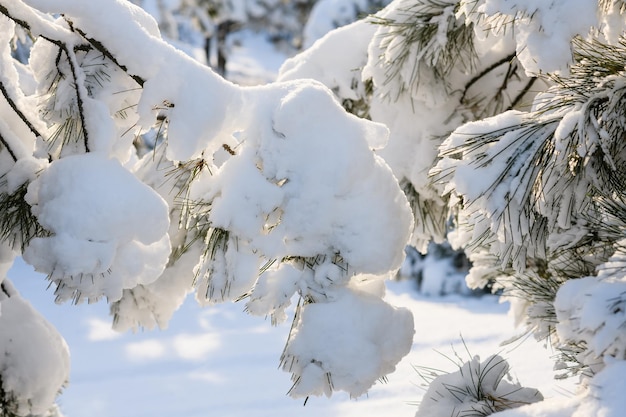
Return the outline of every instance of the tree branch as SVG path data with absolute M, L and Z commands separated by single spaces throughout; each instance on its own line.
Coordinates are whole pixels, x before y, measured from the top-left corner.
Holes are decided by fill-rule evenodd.
M 509 55 L 494 63 L 482 71 L 471 79 L 469 81 L 466 85 L 463 93 L 460 99 L 460 102 L 463 103 L 466 95 L 471 86 L 480 80 L 484 76 L 498 67 L 512 60 L 517 56 L 513 53 Z
M 5 6 L 0 4 L 0 13 L 4 15 L 17 24 L 27 30 L 30 31 L 30 25 L 26 21 L 19 19 L 16 18 L 11 15 L 8 10 Z
M 10 292 L 7 289 L 3 281 L 1 284 L 0 282 L 0 289 L 6 296 L 10 298 L 11 296 Z
M 74 28 L 70 21 L 69 21 L 72 28 L 78 33 L 97 50 L 110 60 L 133 79 L 137 84 L 143 87 L 145 81 L 142 77 L 135 75 L 129 73 L 127 67 L 119 62 L 107 48 L 99 41 L 93 38 L 88 37 L 85 32 L 78 28 Z
M 507 110 L 512 110 L 521 100 L 528 92 L 534 83 L 537 81 L 537 77 L 532 77 L 526 85 L 515 98 L 511 103 Z
M 16 103 L 10 96 L 3 82 L 0 79 L 0 90 L 8 103 L 13 110 L 27 126 L 33 134 L 37 137 L 44 138 L 40 133 L 28 119 L 22 111 L 18 108 Z
M 61 41 L 50 38 L 46 36 L 42 36 L 42 38 L 56 45 L 65 53 L 74 81 L 74 88 L 75 88 L 77 104 L 83 132 L 84 138 L 85 151 L 90 153 L 89 142 L 89 134 L 86 125 L 84 105 L 84 98 L 82 93 L 81 86 L 78 81 L 78 65 L 74 51 L 77 47 L 70 52 L 70 51 L 66 44 Z
M 76 93 L 77 103 L 79 110 L 79 115 L 81 120 L 84 136 L 85 152 L 89 152 L 88 132 L 85 125 L 84 106 L 84 100 L 78 80 L 78 74 L 76 57 L 73 49 L 71 53 L 68 47 L 63 41 L 51 38 L 51 37 L 43 34 L 39 34 L 40 37 L 58 46 L 67 56 L 74 81 L 74 85 Z M 13 16 L 5 6 L 0 4 L 0 13 L 6 16 L 17 24 L 30 32 L 31 28 L 29 23 Z M 57 58 L 57 66 L 58 64 L 58 57 Z
M 7 150 L 15 163 L 18 159 L 6 140 L 2 135 L 0 132 L 0 142 Z

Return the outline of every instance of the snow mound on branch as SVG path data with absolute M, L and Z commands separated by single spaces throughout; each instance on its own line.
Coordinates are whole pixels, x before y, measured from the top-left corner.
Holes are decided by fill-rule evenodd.
M 360 69 L 367 63 L 367 46 L 377 30 L 376 26 L 365 20 L 359 20 L 355 22 L 329 32 L 323 37 L 316 41 L 311 47 L 288 59 L 283 63 L 279 71 L 278 81 L 284 81 L 302 79 L 313 79 L 321 82 L 329 88 L 345 106 L 349 100 L 354 102 L 365 101 L 368 94 L 366 86 L 362 79 Z M 387 143 L 387 135 L 367 139 L 378 139 L 378 142 L 370 142 L 371 147 L 377 149 L 383 148 Z M 337 45 L 352 45 L 349 49 L 337 48 Z M 327 64 L 332 61 L 332 65 Z
M 117 161 L 98 154 L 85 154 L 65 158 L 56 161 L 34 181 L 30 185 L 26 198 L 41 225 L 50 232 L 52 236 L 34 238 L 24 253 L 24 259 L 41 272 L 47 273 L 58 286 L 57 294 L 59 301 L 73 297 L 77 301 L 105 296 L 112 300 L 120 299 L 122 289 L 152 282 L 160 275 L 168 259 L 170 248 L 168 235 L 169 217 L 167 205 L 151 188 L 140 182 Z
M 335 299 L 329 302 L 307 304 L 302 306 L 284 352 L 281 360 L 283 369 L 293 373 L 292 378 L 294 384 L 289 394 L 294 397 L 313 395 L 331 395 L 333 391 L 342 390 L 356 397 L 366 392 L 380 377 L 394 371 L 398 361 L 410 351 L 413 332 L 413 317 L 408 309 L 392 307 L 377 296 L 353 289 L 335 292 Z
M 401 266 L 403 245 L 408 241 L 412 220 L 408 204 L 389 168 L 367 145 L 387 138 L 388 130 L 384 125 L 359 119 L 346 113 L 329 90 L 319 83 L 298 81 L 280 84 L 272 90 L 264 89 L 249 91 L 250 102 L 259 107 L 250 111 L 258 116 L 249 122 L 249 129 L 240 134 L 237 156 L 227 160 L 206 184 L 201 184 L 194 193 L 204 192 L 201 200 L 212 201 L 210 217 L 212 225 L 229 231 L 269 258 L 280 258 L 284 256 L 315 256 L 322 254 L 338 253 L 358 272 L 380 274 Z
M 169 321 L 173 314 L 182 304 L 188 294 L 193 290 L 193 275 L 188 266 L 190 262 L 185 259 L 169 266 L 157 280 L 148 284 L 140 284 L 130 289 L 124 289 L 122 298 L 111 304 L 110 311 L 114 318 L 113 323 L 113 329 L 119 332 L 124 332 L 130 329 L 136 332 L 141 328 L 152 330 L 157 327 L 162 330 L 168 328 Z M 183 254 L 181 258 L 198 258 L 198 249 Z
M 469 361 L 461 365 L 456 372 L 438 375 L 430 384 L 417 412 L 415 417 L 448 416 L 486 416 L 496 412 L 544 400 L 542 394 L 536 389 L 523 387 L 517 382 L 513 381 L 509 373 L 510 369 L 508 362 L 498 355 L 493 355 L 481 362 L 479 356 L 475 356 Z
M 558 291 L 554 303 L 558 322 L 556 328 L 560 344 L 566 349 L 568 345 L 577 346 L 582 345 L 586 348 L 577 354 L 577 360 L 584 366 L 589 366 L 594 373 L 599 371 L 609 364 L 626 359 L 626 336 L 623 330 L 626 325 L 626 281 L 623 277 L 617 278 L 610 276 L 623 267 L 624 254 L 619 252 L 609 262 L 602 266 L 598 277 L 588 277 L 566 281 Z
M 1 314 L 0 319 L 0 387 L 5 398 L 9 400 L 0 410 L 3 415 L 43 415 L 51 409 L 58 393 L 68 380 L 70 364 L 69 351 L 65 342 L 53 326 L 49 323 L 23 299 L 8 280 L 4 279 L 1 284 L 0 299 Z
M 618 417 L 623 416 L 626 408 L 626 397 L 623 390 L 624 376 L 626 373 L 626 361 L 619 361 L 607 367 L 593 378 L 593 381 L 575 413 L 571 417 L 601 416 L 604 417 Z

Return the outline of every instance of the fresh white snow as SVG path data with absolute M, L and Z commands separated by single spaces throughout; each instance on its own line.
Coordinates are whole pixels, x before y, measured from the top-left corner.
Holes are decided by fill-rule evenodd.
M 537 406 L 504 412 L 503 416 L 590 416 L 607 409 L 606 416 L 614 416 L 625 407 L 619 391 L 624 363 L 613 361 L 611 352 L 625 350 L 619 334 L 615 340 L 604 336 L 601 311 L 564 292 L 556 306 L 569 317 L 582 310 L 584 318 L 561 324 L 559 336 L 578 337 L 604 355 L 607 362 L 584 397 L 573 399 L 575 381 L 554 382 L 550 352 L 532 340 L 517 341 L 503 347 L 498 344 L 515 336 L 507 304 L 499 304 L 496 297 L 419 296 L 410 282 L 389 282 L 383 303 L 382 277 L 346 276 L 336 270 L 342 262 L 325 258 L 315 272 L 296 274 L 287 263 L 259 277 L 249 302 L 200 307 L 190 299 L 173 317 L 167 329 L 121 334 L 112 332 L 105 304 L 56 306 L 43 278 L 20 263 L 7 275 L 69 342 L 72 354 L 70 385 L 58 401 L 66 416 L 244 416 L 324 416 L 414 415 L 425 392 L 420 374 L 426 367 L 454 371 L 456 362 L 471 360 L 476 364 L 496 353 L 508 360 L 521 385 L 537 388 L 547 400 Z M 388 212 L 393 223 L 409 224 L 406 205 L 384 206 L 401 196 L 386 164 L 369 150 L 384 147 L 388 132 L 383 125 L 345 117 L 329 92 L 317 84 L 292 81 L 275 86 L 241 88 L 210 75 L 207 69 L 142 32 L 156 34 L 154 22 L 130 7 L 126 13 L 108 17 L 126 31 L 132 18 L 143 18 L 139 32 L 120 37 L 110 47 L 123 62 L 140 61 L 151 65 L 128 68 L 147 79 L 136 118 L 148 126 L 159 110 L 171 117 L 168 156 L 173 160 L 199 157 L 204 152 L 222 152 L 223 159 L 216 158 L 214 183 L 190 190 L 213 201 L 212 222 L 241 236 L 242 257 L 227 251 L 211 268 L 229 265 L 255 272 L 259 267 L 256 251 L 281 259 L 286 236 L 295 236 L 290 255 L 316 256 L 329 247 L 340 250 L 348 262 L 366 273 L 382 273 L 399 265 L 400 250 L 377 257 L 380 249 L 404 243 L 403 226 L 390 235 L 388 224 L 366 220 Z M 112 302 L 122 297 L 121 291 L 142 284 L 135 294 L 147 295 L 124 317 L 124 300 L 115 305 L 119 329 L 164 325 L 189 288 L 167 275 L 149 287 L 164 266 L 169 244 L 165 205 L 152 190 L 142 194 L 153 203 L 137 210 L 128 198 L 114 210 L 135 212 L 130 225 L 108 223 L 108 212 L 89 219 L 80 215 L 102 205 L 100 192 L 111 188 L 99 167 L 119 186 L 123 181 L 132 195 L 143 193 L 131 172 L 143 173 L 128 152 L 129 141 L 113 144 L 113 138 L 128 125 L 113 126 L 107 107 L 91 99 L 84 103 L 90 114 L 85 126 L 106 126 L 84 143 L 102 154 L 71 156 L 55 161 L 30 185 L 28 200 L 42 224 L 57 235 L 35 240 L 23 256 L 38 268 L 63 281 L 65 298 L 94 300 L 106 295 Z M 558 43 L 596 22 L 591 12 L 573 26 L 562 24 L 564 4 L 549 9 L 533 1 L 522 10 L 505 1 L 489 0 L 477 2 L 488 12 L 502 7 L 515 21 L 517 52 L 529 73 L 542 68 L 566 71 L 570 58 L 567 47 L 560 56 L 544 46 L 547 37 Z M 416 164 L 413 139 L 410 152 L 393 146 L 378 152 L 394 170 L 419 184 L 436 152 L 421 152 L 424 164 Z M 269 323 L 293 316 L 292 294 L 305 283 L 323 291 L 327 285 L 340 284 L 320 302 L 303 307 L 283 355 L 279 355 L 290 332 L 289 321 L 273 328 Z M 386 123 L 397 134 L 412 139 L 414 114 L 398 115 L 379 102 L 372 106 L 373 119 Z M 76 168 L 102 179 L 88 194 L 90 205 L 66 211 L 58 209 L 77 203 L 71 186 Z M 82 271 L 101 273 L 101 265 L 114 266 L 112 278 L 136 277 L 137 282 L 113 282 L 112 288 L 81 288 Z M 324 382 L 326 366 L 333 369 L 334 386 L 359 396 L 380 375 L 396 370 L 358 399 L 334 392 L 332 398 L 289 399 L 285 394 L 331 394 Z M 34 172 L 46 163 L 22 157 L 9 173 L 11 191 L 34 179 Z M 76 24 L 103 38 L 114 29 L 93 20 L 98 8 L 80 5 Z M 427 110 L 446 106 L 442 95 L 418 93 L 434 131 L 443 124 Z M 34 31 L 72 43 L 72 35 L 42 19 L 33 18 Z M 591 279 L 564 288 L 579 295 L 578 284 L 608 297 L 605 286 Z M 232 72 L 242 74 L 255 66 L 250 56 L 229 62 Z M 224 300 L 208 296 L 212 289 L 201 277 L 199 299 L 208 305 Z M 320 66 L 318 77 L 341 91 L 347 80 L 336 80 Z M 478 198 L 486 184 L 478 182 L 456 188 Z M 442 270 L 432 266 L 426 281 L 441 289 Z M 314 140 L 309 133 L 330 120 L 325 142 Z M 8 319 L 20 299 L 16 295 L 2 305 L 2 317 Z M 367 62 L 356 52 L 342 57 L 342 67 Z M 308 229 L 302 225 L 311 207 L 323 215 Z M 233 299 L 252 284 L 232 281 L 230 275 L 219 277 L 239 290 Z M 284 67 L 283 79 L 297 76 L 297 60 Z M 269 80 L 276 65 L 265 65 L 256 80 Z M 195 94 L 198 86 L 214 92 L 222 101 Z M 603 313 L 616 315 L 612 327 L 622 329 L 621 309 Z M 364 325 L 354 306 L 375 314 Z M 221 129 L 228 132 L 206 147 L 205 139 Z M 515 188 L 517 181 L 493 192 L 496 198 Z M 284 220 L 277 228 L 265 229 L 273 215 Z M 33 55 L 45 62 L 51 51 L 39 48 Z M 406 336 L 413 332 L 409 312 L 415 317 L 415 335 L 412 346 Z M 235 109 L 248 116 L 246 122 L 228 116 Z M 289 375 L 280 368 L 293 372 L 300 380 L 293 390 Z M 536 25 L 549 26 L 563 37 L 537 30 Z M 184 63 L 182 71 L 169 69 L 168 60 Z M 232 159 L 220 149 L 225 145 L 238 150 Z M 94 184 L 88 177 L 78 179 L 84 190 Z M 157 301 L 172 289 L 175 293 L 166 304 Z M 318 118 L 304 117 L 313 102 Z M 368 176 L 356 169 L 364 164 L 373 168 Z M 342 375 L 345 362 L 360 365 Z M 352 146 L 343 148 L 333 137 L 342 137 Z M 310 54 L 324 53 L 323 44 L 317 44 Z M 142 39 L 161 52 L 152 55 Z M 589 9 L 593 2 L 580 0 L 576 4 Z M 363 199 L 363 190 L 382 192 Z M 350 334 L 340 334 L 347 322 L 352 325 Z M 187 124 L 186 114 L 203 123 Z M 57 193 L 48 183 L 64 183 Z M 64 365 L 63 349 L 57 349 L 60 364 Z M 372 29 L 356 24 L 352 27 L 370 33 Z M 68 261 L 61 256 L 83 250 Z M 537 19 L 531 22 L 525 16 L 536 12 Z M 338 198 L 325 206 L 328 194 Z M 312 157 L 319 165 L 303 163 Z M 52 394 L 33 394 L 39 400 Z M 158 313 L 147 314 L 158 303 Z M 300 193 L 308 186 L 315 193 Z M 75 218 L 92 221 L 74 224 Z M 240 44 L 239 52 L 252 52 Z M 129 48 L 128 39 L 140 46 Z M 243 309 L 262 317 L 247 316 Z M 464 128 L 480 128 L 482 122 Z

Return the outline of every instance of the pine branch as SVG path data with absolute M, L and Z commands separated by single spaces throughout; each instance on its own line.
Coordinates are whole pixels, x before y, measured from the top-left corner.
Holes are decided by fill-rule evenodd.
M 46 140 L 49 144 L 50 149 L 57 148 L 62 149 L 65 145 L 73 142 L 77 144 L 86 143 L 86 127 L 84 121 L 85 113 L 80 111 L 79 101 L 77 97 L 77 88 L 69 61 L 63 49 L 58 47 L 58 52 L 55 60 L 56 66 L 51 68 L 46 81 L 46 85 L 39 88 L 47 88 L 46 103 L 39 113 L 50 124 L 55 128 Z M 81 84 L 78 91 L 85 100 L 95 96 L 111 82 L 111 76 L 109 72 L 112 63 L 105 57 L 89 45 L 85 44 L 75 48 L 75 70 L 80 72 Z M 119 114 L 122 118 L 125 109 L 121 109 Z
M 0 80 L 0 90 L 8 103 L 13 110 L 34 134 L 38 137 L 42 137 L 40 133 L 35 128 L 17 106 L 13 99 L 9 95 L 5 85 Z M 20 19 L 13 17 L 4 5 L 0 4 L 0 14 L 4 15 L 26 30 L 30 31 L 30 25 L 26 22 Z M 15 152 L 11 148 L 5 138 L 0 135 L 0 141 L 10 154 L 13 160 L 18 161 Z
M 18 414 L 19 404 L 17 399 L 14 393 L 9 392 L 5 389 L 2 375 L 0 373 L 0 417 L 19 417 L 23 414 Z M 4 287 L 2 289 L 4 292 Z
M 85 32 L 78 28 L 74 27 L 73 23 L 69 19 L 65 19 L 75 31 L 79 34 L 93 47 L 100 52 L 123 71 L 131 77 L 139 86 L 143 87 L 145 80 L 141 77 L 134 74 L 130 74 L 126 66 L 120 63 L 115 57 L 102 42 L 88 36 L 87 36 Z
M 2 134 L 1 132 L 0 134 L 0 142 L 6 149 L 10 155 L 14 162 L 16 162 L 18 159 L 16 155 L 9 145 L 8 143 Z
M 328 261 L 333 264 L 337 266 L 347 274 L 348 274 L 349 268 L 348 264 L 345 262 L 343 258 L 339 253 L 335 253 L 335 254 L 331 256 L 322 254 L 314 256 L 309 257 L 299 256 L 292 256 L 284 257 L 280 262 L 289 262 L 297 266 L 301 270 L 308 269 L 315 270 L 318 266 L 323 264 Z
M 192 213 L 194 208 L 210 208 L 210 204 L 192 201 L 190 197 L 190 188 L 193 182 L 201 176 L 205 172 L 211 172 L 208 164 L 202 157 L 191 161 L 181 162 L 166 173 L 166 178 L 173 181 L 172 186 L 172 190 L 176 190 L 174 198 L 178 203 L 181 213 L 179 226 L 182 228 L 187 228 L 188 223 L 191 218 L 197 216 L 198 213 Z M 209 210 L 203 210 L 205 215 Z
M 29 23 L 23 20 L 16 18 L 12 16 L 8 9 L 2 4 L 0 4 L 0 14 L 4 15 L 8 18 L 13 21 L 17 24 L 25 29 L 30 32 L 31 28 Z
M 529 80 L 525 86 L 525 87 L 520 90 L 518 94 L 512 101 L 509 107 L 506 109 L 507 111 L 512 110 L 518 105 L 523 98 L 530 90 L 534 84 L 538 79 L 537 77 L 533 77 L 529 79 Z
M 80 66 L 76 57 L 77 51 L 85 51 L 92 47 L 88 45 L 76 45 L 71 48 L 63 41 L 54 37 L 57 32 L 48 27 L 48 22 L 42 20 L 37 23 L 43 23 L 39 29 L 43 32 L 36 34 L 40 37 L 57 46 L 65 55 L 74 84 L 75 96 L 80 122 L 82 128 L 78 131 L 82 132 L 85 151 L 90 153 L 89 136 L 89 132 L 86 124 L 85 105 L 88 96 L 88 92 L 84 84 L 79 81 L 79 76 Z M 14 17 L 6 6 L 0 4 L 0 14 L 4 15 L 29 32 L 31 32 L 31 26 L 27 21 Z M 121 66 L 109 51 L 96 41 L 85 37 L 92 45 L 118 66 L 128 73 L 125 67 Z M 63 54 L 58 53 L 56 62 L 58 68 Z M 18 113 L 33 132 L 32 124 L 28 123 L 24 116 Z M 133 77 L 133 79 L 143 85 L 143 80 Z M 68 19 L 68 24 L 72 32 L 75 30 Z M 84 32 L 79 32 L 80 36 L 84 35 Z
M 12 295 L 7 289 L 4 283 L 5 282 L 0 282 L 0 291 L 2 291 L 6 296 L 10 298 Z
M 464 195 L 463 208 L 464 216 L 467 220 L 461 226 L 471 232 L 473 237 L 466 247 L 471 251 L 478 251 L 484 248 L 498 254 L 501 269 L 511 265 L 518 271 L 526 270 L 528 258 L 544 256 L 546 251 L 546 241 L 549 229 L 547 219 L 534 210 L 535 194 L 531 192 L 541 172 L 536 160 L 542 157 L 543 152 L 540 139 L 536 141 L 532 133 L 528 132 L 518 139 L 509 142 L 507 146 L 500 146 L 499 152 L 483 153 L 483 148 L 490 149 L 489 144 L 472 143 L 472 138 L 467 141 L 465 150 L 455 149 L 460 152 L 468 151 L 466 157 L 477 170 L 488 169 L 492 163 L 502 166 L 497 176 L 493 172 L 493 179 L 481 189 L 481 194 L 470 199 Z M 450 173 L 442 172 L 435 175 L 445 179 Z M 506 158 L 497 155 L 506 150 Z M 528 161 L 524 165 L 518 161 Z M 482 137 L 485 142 L 491 139 Z
M 408 80 L 404 80 L 406 84 L 403 88 L 408 89 L 417 89 L 420 82 L 420 71 L 424 66 L 432 73 L 435 79 L 445 84 L 447 76 L 458 65 L 466 69 L 472 68 L 477 55 L 473 45 L 473 24 L 466 24 L 455 17 L 455 12 L 458 8 L 458 2 L 441 0 L 424 0 L 399 11 L 399 18 L 386 18 L 378 16 L 371 16 L 371 22 L 388 28 L 380 44 L 381 48 L 394 53 L 394 59 L 386 65 L 385 71 L 386 77 L 385 84 L 389 84 L 393 79 L 398 77 L 405 65 L 410 65 L 412 69 Z M 444 33 L 445 42 L 439 37 L 439 33 Z M 418 51 L 416 56 L 411 55 L 413 50 Z
M 450 213 L 446 204 L 442 201 L 436 201 L 425 198 L 419 194 L 412 184 L 407 178 L 400 181 L 400 185 L 408 201 L 414 216 L 415 224 L 415 229 L 419 230 L 422 236 L 431 236 L 437 241 L 444 239 L 447 233 L 448 221 Z
M 75 45 L 70 54 L 70 49 L 63 42 L 44 37 L 43 38 L 56 45 L 64 52 L 67 59 L 74 82 L 74 86 L 80 120 L 82 128 L 85 151 L 90 153 L 89 142 L 89 133 L 86 124 L 84 104 L 86 91 L 83 91 L 85 88 L 83 84 L 78 81 L 78 69 L 79 65 L 77 61 L 75 53 L 79 47 Z
M 506 56 L 487 67 L 479 73 L 474 76 L 467 82 L 459 102 L 464 103 L 466 95 L 469 89 L 477 82 L 488 74 L 502 65 L 507 63 L 511 63 L 516 57 L 516 53 Z
M 602 11 L 606 13 L 610 12 L 614 7 L 618 7 L 619 13 L 622 14 L 626 11 L 626 1 L 622 0 L 599 0 L 599 6 Z
M 32 214 L 30 205 L 24 199 L 28 187 L 28 183 L 23 183 L 13 194 L 5 193 L 0 193 L 0 240 L 7 242 L 10 246 L 14 248 L 19 245 L 22 251 L 23 251 L 33 237 L 46 235 L 48 232 L 41 226 L 36 217 Z
M 24 113 L 20 110 L 14 100 L 10 96 L 4 83 L 0 79 L 0 91 L 6 100 L 9 105 L 12 109 L 24 123 L 35 136 L 39 138 L 44 138 L 41 134 L 28 119 Z
M 226 263 L 225 257 L 230 245 L 237 244 L 237 238 L 227 230 L 215 227 L 210 229 L 205 238 L 205 247 L 201 255 L 194 279 L 194 285 L 198 285 L 197 299 L 202 302 L 206 301 L 213 302 L 217 300 L 224 301 L 230 295 L 232 282 L 234 278 Z
M 514 383 L 510 377 L 510 368 L 506 360 L 499 355 L 494 355 L 481 362 L 479 356 L 472 356 L 466 345 L 468 360 L 464 360 L 455 350 L 456 359 L 441 354 L 454 364 L 457 370 L 453 373 L 427 367 L 415 367 L 418 374 L 429 386 L 427 392 L 420 405 L 439 403 L 448 404 L 443 407 L 438 405 L 438 411 L 445 414 L 444 407 L 450 409 L 450 416 L 459 417 L 485 417 L 492 414 L 542 400 L 544 396 L 537 390 L 523 387 L 518 383 Z M 417 411 L 417 416 L 423 416 L 425 409 Z M 534 393 L 533 398 L 529 400 L 529 393 Z
M 514 108 L 529 91 L 534 82 L 533 77 L 525 82 L 526 77 L 516 57 L 516 53 L 514 52 L 491 64 L 476 74 L 466 83 L 464 88 L 460 89 L 461 95 L 459 102 L 463 108 L 471 112 L 472 119 L 478 120 L 493 116 Z M 521 87 L 519 86 L 522 82 L 526 83 Z

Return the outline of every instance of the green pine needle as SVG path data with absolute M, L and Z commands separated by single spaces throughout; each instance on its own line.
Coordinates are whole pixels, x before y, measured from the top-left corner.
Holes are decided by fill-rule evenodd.
M 39 223 L 36 217 L 32 214 L 30 205 L 24 199 L 28 186 L 28 182 L 20 186 L 13 194 L 3 193 L 0 194 L 0 231 L 0 239 L 14 248 L 19 248 L 23 251 L 32 238 L 39 236 L 45 236 L 49 234 Z
M 405 66 L 409 65 L 413 68 L 409 79 L 404 87 L 404 91 L 416 91 L 420 84 L 420 70 L 429 70 L 435 78 L 445 84 L 448 75 L 458 64 L 464 69 L 472 69 L 477 56 L 473 43 L 474 39 L 473 24 L 466 25 L 464 20 L 457 19 L 455 12 L 458 8 L 458 1 L 432 0 L 425 0 L 415 3 L 401 11 L 403 17 L 397 20 L 375 16 L 371 18 L 372 23 L 388 27 L 381 44 L 381 48 L 401 48 L 395 52 L 396 58 L 386 69 L 386 85 L 397 78 Z M 418 50 L 418 62 L 409 62 L 412 56 L 411 50 Z M 439 37 L 445 32 L 445 40 Z M 396 43 L 400 39 L 400 44 Z

